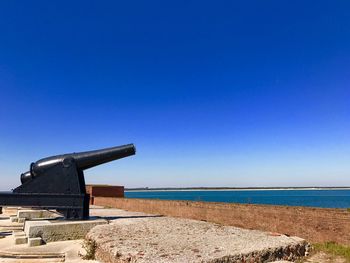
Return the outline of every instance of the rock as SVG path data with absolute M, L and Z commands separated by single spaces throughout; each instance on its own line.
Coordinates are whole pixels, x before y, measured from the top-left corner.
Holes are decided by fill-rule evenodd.
M 29 247 L 39 246 L 43 244 L 42 239 L 39 237 L 35 238 L 30 238 L 28 239 L 28 243 Z
M 25 236 L 18 236 L 14 238 L 16 246 L 17 245 L 22 244 L 26 244 L 28 242 L 28 238 Z

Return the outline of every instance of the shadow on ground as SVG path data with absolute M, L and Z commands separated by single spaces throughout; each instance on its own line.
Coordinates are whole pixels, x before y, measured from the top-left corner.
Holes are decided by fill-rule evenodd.
M 111 216 L 95 217 L 90 217 L 90 219 L 101 219 L 112 220 L 123 219 L 127 219 L 144 218 L 154 218 L 165 217 L 162 215 L 146 215 L 144 216 Z

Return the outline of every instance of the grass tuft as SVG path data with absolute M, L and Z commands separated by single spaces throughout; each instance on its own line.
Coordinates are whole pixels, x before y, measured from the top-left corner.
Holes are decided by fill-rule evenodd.
M 348 262 L 350 262 L 350 247 L 348 246 L 338 244 L 334 242 L 326 242 L 324 243 L 317 243 L 313 245 L 315 249 L 315 251 L 322 251 L 328 254 L 335 256 L 343 257 Z
M 95 260 L 95 256 L 97 245 L 95 241 L 88 239 L 90 240 L 84 240 L 83 247 L 86 251 L 86 254 L 81 256 L 85 260 Z

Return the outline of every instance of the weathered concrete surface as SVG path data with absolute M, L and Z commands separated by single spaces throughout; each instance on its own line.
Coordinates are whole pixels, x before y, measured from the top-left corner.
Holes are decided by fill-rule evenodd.
M 79 254 L 84 254 L 86 250 L 82 247 L 83 243 L 83 240 L 77 240 L 54 242 L 46 244 L 42 246 L 37 246 L 31 247 L 27 244 L 15 245 L 15 237 L 24 236 L 24 231 L 13 232 L 13 235 L 0 235 L 0 258 L 0 263 L 48 263 L 59 262 L 82 263 L 98 263 L 98 261 L 90 260 L 83 260 Z M 0 220 L 3 224 L 11 224 L 9 217 L 1 217 Z M 5 233 L 11 233 L 11 231 L 1 232 L 0 229 L 0 234 Z
M 9 216 L 15 216 L 17 215 L 17 211 L 22 208 L 18 207 L 3 207 L 2 210 L 2 215 Z
M 23 226 L 23 223 L 13 222 L 11 222 L 11 219 L 7 216 L 3 214 L 1 214 L 0 217 L 0 232 L 10 231 L 17 230 L 22 230 Z
M 116 209 L 92 209 L 92 214 L 108 214 L 111 218 L 110 224 L 97 226 L 88 233 L 87 238 L 95 242 L 97 246 L 96 257 L 105 262 L 138 262 L 142 263 L 151 262 L 216 262 L 269 262 L 284 259 L 293 260 L 305 254 L 308 245 L 303 239 L 253 230 L 249 230 L 188 219 L 171 218 L 124 211 Z
M 8 258 L 0 258 L 0 262 L 3 263 L 53 263 L 64 262 L 64 259 L 51 259 L 43 258 L 45 259 L 40 258 L 30 259 L 26 259 Z
M 10 221 L 13 222 L 18 222 L 18 217 L 16 216 L 10 216 Z M 22 223 L 23 223 L 23 222 L 22 221 Z
M 69 240 L 83 239 L 90 229 L 98 225 L 105 224 L 109 222 L 104 219 L 94 219 L 96 220 L 76 221 L 54 220 L 50 221 L 49 220 L 33 221 L 25 221 L 24 232 L 28 238 L 33 238 L 40 237 L 45 243 L 49 242 Z
M 0 239 L 0 262 L 3 263 L 13 263 L 11 262 L 22 263 L 60 262 L 81 263 L 97 263 L 100 261 L 88 260 L 83 260 L 78 254 L 84 252 L 82 248 L 83 240 L 78 240 L 64 241 L 49 243 L 43 246 L 30 247 L 26 244 L 18 245 L 13 245 L 13 236 L 9 236 L 3 239 Z
M 42 239 L 39 237 L 35 237 L 37 238 L 28 238 L 28 246 L 31 247 L 38 246 L 42 245 Z
M 23 244 L 27 244 L 28 238 L 25 236 L 18 236 L 14 238 L 14 242 L 16 245 Z

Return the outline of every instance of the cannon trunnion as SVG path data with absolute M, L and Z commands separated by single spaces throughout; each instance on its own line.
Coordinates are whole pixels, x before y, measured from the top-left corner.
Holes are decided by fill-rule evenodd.
M 14 189 L 12 193 L 0 193 L 0 206 L 21 206 L 36 207 L 46 209 L 55 209 L 62 214 L 68 219 L 87 219 L 89 216 L 89 195 L 86 193 L 84 175 L 83 171 L 98 165 L 129 156 L 134 155 L 136 151 L 133 144 L 126 145 L 92 151 L 60 155 L 45 158 L 31 164 L 28 172 L 21 174 L 21 185 Z

